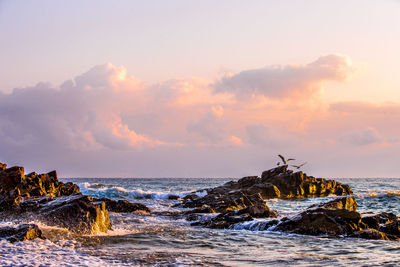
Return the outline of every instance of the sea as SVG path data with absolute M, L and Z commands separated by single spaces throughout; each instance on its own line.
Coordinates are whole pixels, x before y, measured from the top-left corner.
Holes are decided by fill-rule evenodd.
M 272 231 L 260 231 L 257 227 L 259 220 L 235 225 L 232 229 L 218 230 L 190 226 L 190 222 L 165 216 L 147 216 L 123 213 L 109 213 L 113 228 L 110 232 L 82 236 L 74 234 L 65 229 L 46 226 L 40 222 L 36 222 L 44 232 L 47 239 L 11 243 L 0 239 L 0 266 L 400 266 L 400 242 L 393 241 L 367 240 L 347 237 L 333 238 L 292 234 Z M 167 199 L 171 194 L 183 197 L 191 192 L 221 185 L 236 178 L 63 178 L 63 182 L 73 182 L 79 185 L 83 194 L 95 197 L 105 197 L 113 199 L 124 199 L 145 204 L 154 211 L 178 211 L 182 209 L 172 207 L 179 201 Z M 358 211 L 362 213 L 391 212 L 400 216 L 400 179 L 370 178 L 347 178 L 335 180 L 351 185 L 358 203 Z M 267 201 L 268 206 L 277 212 L 279 217 L 292 216 L 313 204 L 328 201 L 334 197 L 287 200 L 272 199 Z M 0 226 L 15 225 L 15 222 L 0 219 Z

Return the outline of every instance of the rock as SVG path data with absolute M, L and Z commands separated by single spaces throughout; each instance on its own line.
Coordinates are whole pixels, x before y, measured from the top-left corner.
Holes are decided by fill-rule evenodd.
M 346 235 L 360 230 L 359 224 L 361 221 L 361 215 L 357 212 L 344 209 L 311 208 L 284 221 L 282 221 L 276 226 L 275 230 L 310 235 L 322 235 L 333 236 Z
M 353 237 L 366 239 L 379 240 L 389 240 L 388 236 L 384 233 L 378 231 L 374 229 L 368 229 L 360 231 L 351 234 L 348 236 Z
M 249 206 L 239 210 L 232 210 L 224 212 L 212 218 L 196 222 L 191 224 L 193 226 L 203 226 L 209 228 L 221 229 L 230 228 L 235 224 L 247 221 L 251 221 L 255 218 L 266 218 L 270 217 L 275 218 L 277 217 L 276 213 L 270 210 L 266 204 L 258 204 L 253 206 Z
M 4 238 L 8 240 L 10 242 L 15 242 L 19 241 L 32 240 L 36 238 L 46 239 L 45 238 L 42 233 L 42 232 L 37 225 L 33 224 L 23 224 L 16 227 L 1 227 L 0 230 L 0 238 Z
M 176 200 L 180 199 L 180 197 L 176 195 L 169 195 L 168 198 L 170 200 Z
M 13 167 L 4 169 L 0 171 L 0 211 L 16 209 L 21 201 L 26 198 L 35 197 L 48 196 L 53 197 L 66 196 L 78 193 L 80 190 L 78 186 L 72 183 L 65 183 L 58 181 L 56 170 L 45 174 L 38 174 L 34 172 L 24 175 L 24 167 L 15 166 Z
M 95 197 L 94 201 L 102 203 L 103 202 L 105 203 L 106 207 L 106 209 L 112 212 L 141 212 L 150 213 L 151 211 L 148 207 L 140 203 L 132 203 L 126 200 L 119 200 L 117 201 L 106 198 L 96 199 Z
M 188 214 L 205 213 L 215 213 L 215 212 L 212 208 L 207 205 L 203 205 L 202 207 L 197 208 L 187 211 L 184 212 L 184 214 Z
M 397 220 L 392 222 L 379 226 L 378 230 L 389 235 L 394 236 L 400 237 L 400 221 Z
M 302 172 L 295 172 L 288 170 L 288 166 L 284 165 L 276 168 L 271 169 L 262 173 L 261 177 L 255 176 L 247 176 L 242 178 L 237 181 L 230 181 L 221 186 L 197 191 L 199 192 L 204 190 L 208 193 L 204 196 L 200 197 L 194 193 L 183 198 L 181 207 L 192 208 L 200 207 L 205 204 L 211 207 L 217 212 L 223 212 L 232 209 L 241 209 L 248 206 L 252 206 L 256 203 L 266 199 L 279 198 L 284 199 L 327 196 L 332 194 L 340 196 L 345 195 L 352 195 L 352 190 L 348 185 L 344 185 L 336 181 L 308 176 Z M 352 205 L 350 202 L 344 205 Z
M 372 215 L 368 215 L 363 217 L 362 219 L 362 223 L 364 223 L 368 228 L 377 229 L 378 229 L 381 224 L 384 224 L 389 223 L 398 219 L 397 216 L 392 213 L 388 213 L 384 212 L 383 213 Z
M 75 195 L 58 197 L 50 201 L 38 204 L 35 209 L 30 212 L 34 212 L 34 216 L 45 222 L 47 225 L 63 227 L 73 232 L 85 234 L 90 234 L 100 232 L 107 232 L 107 230 L 111 229 L 108 212 L 106 209 L 106 205 L 103 201 L 101 205 L 94 205 L 94 204 L 90 196 L 85 196 L 78 194 Z
M 7 166 L 7 165 L 0 162 L 0 170 L 5 170 Z
M 307 209 L 317 208 L 334 209 L 345 209 L 351 211 L 357 211 L 357 202 L 354 197 L 339 197 L 341 198 L 336 198 L 330 201 L 325 203 L 317 204 L 311 206 Z

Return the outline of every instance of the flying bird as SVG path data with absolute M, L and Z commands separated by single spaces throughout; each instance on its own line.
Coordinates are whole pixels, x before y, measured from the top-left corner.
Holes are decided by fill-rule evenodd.
M 282 155 L 278 155 L 282 161 L 283 165 L 287 165 L 289 161 L 293 161 L 296 159 L 290 158 L 286 160 Z M 278 165 L 279 167 L 279 164 Z
M 306 162 L 303 163 L 299 165 L 290 165 L 293 167 L 297 169 L 299 169 L 306 164 L 308 163 Z

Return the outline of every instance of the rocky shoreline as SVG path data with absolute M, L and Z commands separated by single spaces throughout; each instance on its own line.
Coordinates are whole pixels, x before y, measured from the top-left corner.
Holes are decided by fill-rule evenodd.
M 82 195 L 78 186 L 72 183 L 64 183 L 58 180 L 56 171 L 43 174 L 31 173 L 25 175 L 23 167 L 8 167 L 0 162 L 0 215 L 2 219 L 22 220 L 22 224 L 16 227 L 0 227 L 0 238 L 13 242 L 45 237 L 39 227 L 25 221 L 40 221 L 50 226 L 63 227 L 76 234 L 95 234 L 113 229 L 108 212 L 131 213 L 141 216 L 166 216 L 172 219 L 184 219 L 190 222 L 193 227 L 202 227 L 218 229 L 234 229 L 236 225 L 247 222 L 251 223 L 252 227 L 260 231 L 266 230 L 308 235 L 323 236 L 339 238 L 350 237 L 385 240 L 400 240 L 400 220 L 394 213 L 360 214 L 357 210 L 357 202 L 350 187 L 337 181 L 309 176 L 300 171 L 294 172 L 285 165 L 265 171 L 259 176 L 248 176 L 235 181 L 231 181 L 214 188 L 208 188 L 191 193 L 182 198 L 172 195 L 168 197 L 175 202 L 175 207 L 181 210 L 176 212 L 154 212 L 145 205 L 124 200 L 113 200 Z M 337 196 L 333 200 L 311 206 L 291 217 L 283 217 L 268 207 L 265 200 L 277 198 L 287 201 L 294 198 Z M 264 220 L 256 220 L 261 218 L 269 218 Z

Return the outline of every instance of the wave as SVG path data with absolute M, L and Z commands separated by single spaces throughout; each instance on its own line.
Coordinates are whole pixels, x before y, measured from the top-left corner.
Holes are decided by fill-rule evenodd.
M 357 197 L 364 198 L 371 198 L 380 197 L 378 198 L 387 197 L 399 197 L 400 195 L 400 190 L 386 190 L 388 191 L 379 192 L 373 191 L 363 192 L 356 195 Z
M 125 198 L 151 200 L 168 200 L 172 196 L 176 196 L 182 198 L 189 194 L 195 194 L 201 197 L 205 196 L 207 194 L 206 190 L 193 192 L 193 191 L 176 192 L 154 191 L 140 189 L 129 190 L 123 187 L 114 185 L 110 185 L 98 183 L 92 183 L 87 182 L 80 184 L 78 184 L 83 194 L 88 195 L 99 198 L 105 197 L 110 198 Z

